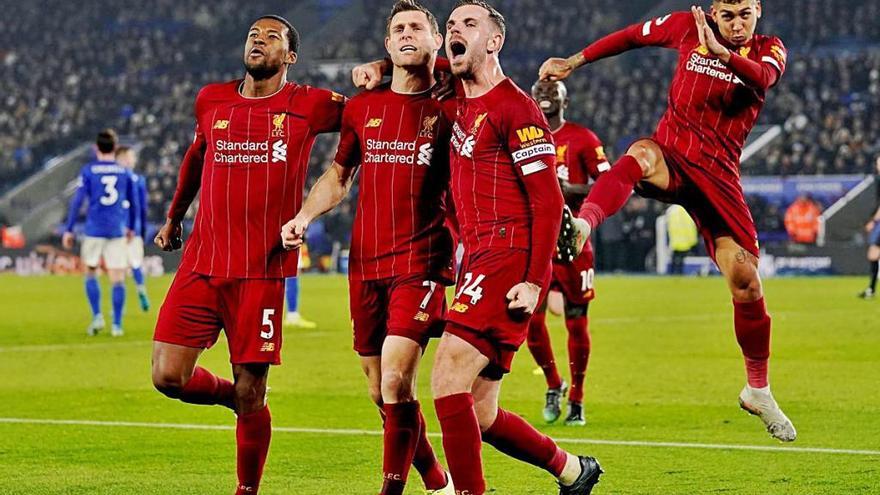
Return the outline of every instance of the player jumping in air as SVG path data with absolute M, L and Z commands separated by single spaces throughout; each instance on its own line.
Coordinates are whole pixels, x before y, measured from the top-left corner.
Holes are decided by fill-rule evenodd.
M 709 251 L 728 283 L 733 299 L 735 333 L 745 359 L 748 380 L 739 397 L 740 407 L 762 419 L 771 435 L 784 442 L 796 439 L 796 429 L 778 406 L 770 390 L 768 380 L 771 319 L 765 307 L 762 285 L 757 268 L 759 252 L 756 229 L 741 188 L 739 161 L 743 145 L 762 108 L 768 90 L 776 84 L 786 69 L 786 49 L 778 38 L 754 33 L 763 8 L 758 0 L 714 0 L 709 19 L 700 7 L 693 7 L 691 12 L 678 12 L 632 26 L 601 39 L 567 59 L 551 58 L 540 68 L 541 79 L 562 81 L 580 66 L 639 47 L 658 46 L 679 50 L 679 61 L 669 94 L 669 106 L 652 137 L 636 141 L 616 164 L 594 184 L 579 214 L 585 236 L 623 206 L 634 188 L 643 196 L 683 205 L 696 221 Z
M 509 371 L 514 354 L 526 339 L 529 319 L 539 304 L 550 281 L 552 257 L 562 217 L 563 199 L 555 173 L 556 152 L 547 121 L 533 100 L 504 75 L 498 58 L 506 36 L 505 18 L 488 3 L 476 0 L 459 0 L 447 21 L 446 53 L 450 56 L 452 71 L 463 83 L 464 96 L 456 101 L 451 140 L 451 188 L 465 250 L 454 299 L 433 367 L 432 388 L 443 437 L 443 446 L 458 494 L 481 495 L 487 492 L 482 467 L 482 440 L 508 455 L 547 470 L 559 480 L 561 494 L 589 494 L 602 472 L 594 458 L 572 456 L 520 417 L 497 406 L 502 378 Z
M 134 235 L 127 247 L 128 260 L 136 286 L 141 309 L 145 312 L 149 310 L 150 306 L 145 283 L 145 279 L 142 266 L 144 258 L 144 239 L 146 234 L 147 222 L 148 200 L 147 186 L 145 177 L 135 172 L 137 159 L 135 151 L 127 146 L 120 146 L 116 149 L 115 156 L 118 163 L 132 172 L 135 182 L 135 192 L 138 197 L 137 210 L 133 212 L 135 219 Z
M 192 234 L 183 253 L 181 264 L 161 309 L 154 336 L 152 379 L 155 387 L 165 395 L 188 403 L 226 406 L 236 412 L 238 494 L 257 494 L 271 438 L 271 416 L 265 399 L 269 366 L 280 364 L 284 277 L 297 275 L 298 252 L 284 250 L 277 235 L 284 220 L 291 218 L 300 206 L 309 155 L 317 133 L 338 131 L 345 99 L 337 93 L 287 82 L 287 69 L 296 62 L 299 36 L 290 23 L 279 16 L 264 16 L 252 24 L 248 31 L 244 51 L 245 79 L 202 87 L 194 106 L 196 125 L 195 137 L 182 162 L 177 188 L 165 222 L 154 242 L 165 251 L 180 248 L 183 217 L 199 190 L 200 204 Z M 234 383 L 219 377 L 196 365 L 201 352 L 214 344 L 222 327 L 228 340 Z
M 281 230 L 285 248 L 299 248 L 309 223 L 342 202 L 359 170 L 359 192 L 350 253 L 350 306 L 354 330 L 354 349 L 360 356 L 372 400 L 380 407 L 384 422 L 383 495 L 403 495 L 410 467 L 414 465 L 421 474 L 429 493 L 454 495 L 452 484 L 437 460 L 427 436 L 424 419 L 416 395 L 416 376 L 422 353 L 430 338 L 440 336 L 446 311 L 445 286 L 452 284 L 452 237 L 445 225 L 449 169 L 450 124 L 440 103 L 432 98 L 434 64 L 443 41 L 434 14 L 412 0 L 397 1 L 388 19 L 385 45 L 394 67 L 391 82 L 353 97 L 345 109 L 337 154 L 333 164 L 312 189 L 299 214 Z
M 74 241 L 73 229 L 83 201 L 88 199 L 88 209 L 85 226 L 85 237 L 82 244 L 81 257 L 86 269 L 85 288 L 92 312 L 92 321 L 87 329 L 88 335 L 95 336 L 105 325 L 101 304 L 100 286 L 96 277 L 102 258 L 112 284 L 112 299 L 113 315 L 111 335 L 115 337 L 123 336 L 122 321 L 125 299 L 125 274 L 128 266 L 127 245 L 136 227 L 135 215 L 139 207 L 134 176 L 130 171 L 117 163 L 114 154 L 117 144 L 117 134 L 110 128 L 99 133 L 96 140 L 96 160 L 84 166 L 79 177 L 79 184 L 71 203 L 62 242 L 65 249 L 72 249 Z
M 576 212 L 589 190 L 589 182 L 610 169 L 601 141 L 591 130 L 565 120 L 564 112 L 569 103 L 566 86 L 561 82 L 537 81 L 532 88 L 532 95 L 547 119 L 556 145 L 556 170 L 567 205 Z M 563 293 L 565 322 L 568 332 L 568 350 L 571 385 L 566 425 L 576 426 L 585 425 L 583 410 L 583 389 L 590 352 L 590 334 L 588 328 L 588 308 L 595 295 L 593 286 L 594 272 L 594 257 L 591 245 L 587 241 L 581 254 L 572 262 L 565 262 L 554 257 L 550 289 Z M 554 423 L 561 415 L 561 401 L 565 396 L 568 386 L 560 377 L 555 361 L 546 321 L 547 303 L 539 306 L 529 322 L 528 347 L 545 376 L 548 388 L 543 415 L 547 422 Z

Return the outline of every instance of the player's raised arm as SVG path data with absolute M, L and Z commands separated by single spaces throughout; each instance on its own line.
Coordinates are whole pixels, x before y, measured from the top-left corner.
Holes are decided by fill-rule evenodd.
M 65 249 L 72 249 L 74 240 L 73 229 L 81 207 L 83 202 L 89 191 L 88 182 L 88 176 L 84 168 L 78 180 L 78 185 L 70 204 L 68 215 L 62 239 L 62 244 Z
M 340 141 L 334 161 L 324 174 L 320 177 L 310 191 L 300 210 L 294 218 L 282 226 L 281 235 L 283 245 L 285 249 L 297 249 L 303 244 L 305 232 L 310 224 L 314 219 L 336 207 L 345 197 L 350 190 L 357 170 L 360 164 L 360 140 L 351 122 L 353 109 L 347 108 L 342 115 L 342 124 L 340 132 Z
M 693 18 L 688 12 L 678 12 L 632 25 L 608 35 L 594 42 L 581 51 L 567 58 L 551 58 L 544 62 L 539 71 L 540 79 L 553 81 L 566 79 L 572 72 L 581 66 L 637 48 L 648 46 L 657 46 L 669 48 L 676 48 L 685 30 L 694 28 Z

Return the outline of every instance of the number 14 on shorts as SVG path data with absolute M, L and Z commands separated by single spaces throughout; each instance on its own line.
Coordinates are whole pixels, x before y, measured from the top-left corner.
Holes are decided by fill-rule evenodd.
M 473 272 L 468 272 L 463 275 L 463 280 L 455 297 L 456 300 L 461 299 L 463 295 L 470 297 L 470 303 L 473 305 L 477 304 L 483 296 L 483 288 L 479 286 L 485 278 L 485 275 L 479 273 L 475 278 Z

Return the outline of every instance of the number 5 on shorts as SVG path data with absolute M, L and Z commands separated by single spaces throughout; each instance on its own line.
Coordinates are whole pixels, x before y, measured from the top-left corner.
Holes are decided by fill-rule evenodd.
M 275 314 L 275 309 L 263 309 L 263 318 L 262 323 L 263 327 L 268 327 L 268 330 L 260 331 L 260 336 L 264 339 L 269 340 L 273 338 L 274 334 L 274 325 L 270 318 Z
M 485 278 L 485 275 L 478 275 L 474 280 L 473 273 L 469 272 L 464 274 L 464 281 L 456 295 L 456 299 L 460 299 L 462 295 L 468 295 L 471 299 L 471 304 L 477 304 L 482 297 L 483 288 L 479 286 Z

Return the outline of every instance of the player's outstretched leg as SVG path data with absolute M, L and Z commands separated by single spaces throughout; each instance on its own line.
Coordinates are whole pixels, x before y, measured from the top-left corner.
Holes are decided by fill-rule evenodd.
M 587 305 L 567 307 L 565 321 L 568 332 L 568 346 L 569 364 L 572 384 L 569 396 L 569 408 L 565 424 L 571 426 L 582 426 L 586 423 L 583 410 L 584 385 L 591 347 L 591 341 L 588 326 Z
M 578 230 L 588 237 L 593 230 L 624 206 L 638 182 L 645 181 L 662 188 L 668 186 L 669 174 L 660 148 L 653 140 L 643 139 L 632 144 L 625 155 L 619 159 L 609 171 L 601 175 L 591 189 L 578 214 L 582 222 L 576 222 Z
M 85 290 L 92 314 L 92 320 L 87 329 L 87 334 L 92 337 L 105 327 L 105 321 L 101 309 L 101 292 L 99 283 L 97 279 L 96 269 L 88 267 L 85 278 Z
M 422 352 L 420 344 L 408 338 L 389 334 L 383 343 L 381 362 L 381 395 L 385 420 L 384 428 L 383 485 L 380 495 L 402 495 L 406 484 L 410 468 L 415 464 L 422 475 L 428 492 L 439 495 L 455 495 L 451 482 L 436 457 L 426 435 L 425 424 L 416 395 L 416 375 Z
M 770 352 L 771 319 L 766 309 L 761 282 L 757 268 L 757 258 L 728 237 L 723 237 L 715 240 L 716 250 L 716 260 L 729 285 L 733 297 L 735 334 L 744 356 L 747 374 L 747 383 L 740 394 L 739 399 L 740 406 L 748 412 L 761 418 L 770 434 L 781 441 L 790 442 L 796 439 L 796 430 L 791 422 L 778 406 L 770 390 L 768 375 L 768 367 Z
M 560 495 L 587 495 L 598 481 L 601 470 L 594 459 L 585 457 L 579 458 L 560 450 L 551 439 L 540 433 L 518 416 L 498 409 L 498 394 L 500 390 L 500 381 L 477 378 L 490 362 L 481 352 L 460 337 L 447 332 L 443 337 L 437 351 L 432 379 L 436 408 L 443 435 L 443 443 L 453 480 L 459 493 L 483 495 L 486 489 L 483 477 L 481 455 L 481 440 L 491 444 L 504 453 L 547 470 L 556 476 L 560 483 Z M 463 328 L 455 333 L 467 332 Z
M 235 411 L 235 391 L 233 383 L 215 375 L 203 368 L 195 365 L 203 349 L 158 342 L 154 342 L 152 361 L 152 380 L 155 388 L 167 397 L 180 400 L 185 403 L 205 405 L 221 405 Z
M 121 270 L 110 270 L 110 276 L 112 284 L 112 297 L 113 319 L 111 329 L 111 336 L 115 337 L 119 337 L 123 335 L 122 321 L 126 295 L 125 284 L 124 280 L 125 272 Z
M 541 433 L 519 416 L 498 407 L 498 398 L 502 382 L 479 377 L 474 384 L 473 389 L 475 408 L 482 433 L 482 440 L 491 445 L 504 454 L 545 470 L 557 478 L 561 494 L 584 495 L 590 493 L 594 485 L 598 482 L 602 471 L 595 459 L 588 457 L 579 457 L 571 454 L 562 449 L 549 437 Z
M 235 495 L 250 495 L 258 493 L 265 463 L 268 454 L 271 437 L 271 415 L 266 400 L 266 395 L 269 364 L 244 364 L 242 365 L 233 365 L 233 373 L 235 377 L 235 405 L 237 413 L 236 435 L 237 451 L 237 464 L 238 486 Z
M 567 392 L 567 385 L 561 378 L 558 372 L 546 323 L 546 310 L 542 308 L 532 316 L 529 325 L 527 341 L 528 347 L 534 359 L 543 372 L 547 385 L 547 390 L 545 398 L 545 405 L 542 413 L 545 421 L 552 423 L 556 421 L 561 414 L 561 403 Z

